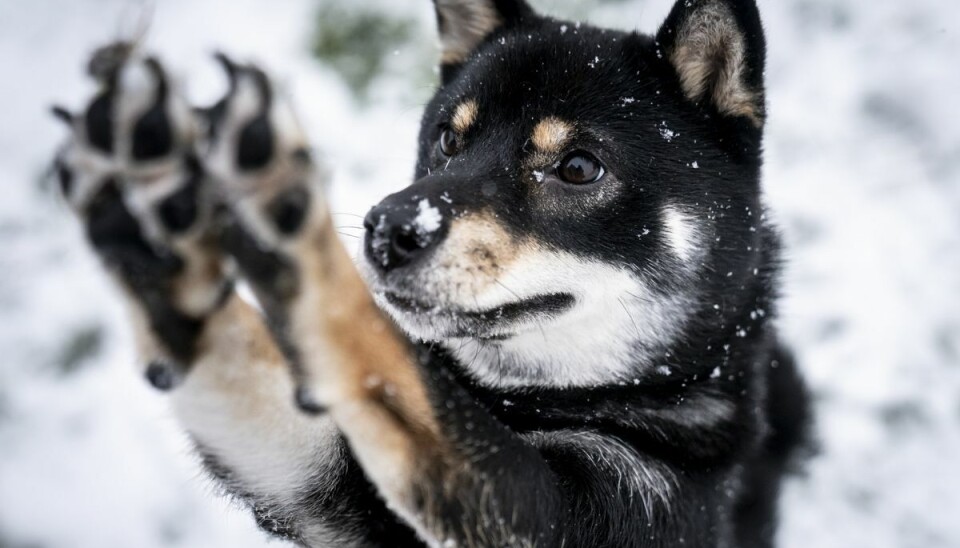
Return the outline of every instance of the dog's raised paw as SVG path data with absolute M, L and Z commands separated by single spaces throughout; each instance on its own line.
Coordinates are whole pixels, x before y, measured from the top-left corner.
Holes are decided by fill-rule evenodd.
M 216 57 L 224 68 L 229 80 L 229 92 L 210 112 L 210 147 L 206 157 L 208 167 L 225 189 L 225 193 L 243 223 L 250 228 L 258 239 L 272 247 L 282 246 L 282 241 L 296 236 L 308 221 L 312 207 L 323 203 L 323 176 L 312 157 L 307 140 L 288 98 L 259 66 L 238 64 L 221 53 Z
M 333 224 L 325 193 L 326 175 L 311 154 L 307 139 L 289 99 L 263 69 L 254 65 L 237 63 L 221 55 L 217 57 L 227 73 L 230 88 L 227 96 L 210 111 L 211 141 L 205 160 L 231 211 L 231 222 L 224 231 L 223 244 L 256 294 L 292 367 L 298 389 L 295 400 L 300 408 L 312 414 L 322 412 L 330 398 L 305 386 L 326 385 L 319 378 L 328 378 L 323 371 L 309 371 L 302 354 L 320 351 L 304 343 L 322 331 L 332 309 L 346 307 L 351 300 L 344 295 L 352 291 L 366 295 L 352 262 L 340 242 Z
M 291 263 L 302 258 L 295 250 L 303 235 L 311 232 L 327 219 L 323 174 L 312 157 L 307 140 L 289 100 L 261 67 L 237 63 L 220 53 L 217 57 L 229 79 L 229 93 L 209 111 L 210 141 L 206 162 L 234 214 L 235 231 L 226 238 L 227 247 L 259 291 L 277 299 L 288 295 L 296 283 Z
M 55 157 L 55 170 L 63 196 L 82 223 L 90 244 L 143 315 L 148 351 L 143 363 L 189 364 L 193 356 L 202 318 L 221 303 L 228 282 L 213 232 L 214 202 L 202 163 L 198 159 L 198 119 L 159 60 L 130 48 L 113 45 L 97 50 L 88 66 L 99 88 L 78 114 L 56 106 L 52 113 L 69 128 L 68 138 Z M 146 376 L 158 388 L 173 388 L 186 366 L 147 369 Z

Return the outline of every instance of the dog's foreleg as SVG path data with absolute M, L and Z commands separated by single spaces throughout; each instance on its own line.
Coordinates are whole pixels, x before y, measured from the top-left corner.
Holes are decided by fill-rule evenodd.
M 214 201 L 206 171 L 197 159 L 196 125 L 190 108 L 177 96 L 161 65 L 156 60 L 125 53 L 99 68 L 103 87 L 83 113 L 75 115 L 58 108 L 55 114 L 69 125 L 70 135 L 55 161 L 64 197 L 81 222 L 92 245 L 125 297 L 133 321 L 137 347 L 149 381 L 158 388 L 171 391 L 172 408 L 211 472 L 222 480 L 228 491 L 251 505 L 267 530 L 313 545 L 375 545 L 389 535 L 402 545 L 406 529 L 396 523 L 368 487 L 331 420 L 308 418 L 293 405 L 293 385 L 284 360 L 259 312 L 234 293 L 230 273 L 221 254 L 214 219 Z M 373 517 L 377 525 L 363 525 Z
M 229 65 L 234 96 L 228 98 L 218 133 L 221 137 L 206 160 L 228 196 L 235 223 L 228 231 L 226 245 L 254 289 L 291 363 L 300 407 L 316 414 L 326 411 L 344 435 L 354 456 L 387 504 L 430 544 L 465 546 L 552 546 L 563 504 L 554 474 L 535 448 L 497 422 L 449 378 L 432 353 L 416 349 L 380 311 L 339 240 L 325 199 L 322 176 L 306 151 L 308 147 L 289 107 L 260 68 Z

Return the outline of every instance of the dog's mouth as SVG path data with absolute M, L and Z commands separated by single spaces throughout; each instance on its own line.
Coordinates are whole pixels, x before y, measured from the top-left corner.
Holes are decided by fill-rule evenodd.
M 450 327 L 446 336 L 453 337 L 471 337 L 492 340 L 501 340 L 509 338 L 512 333 L 512 327 L 528 323 L 545 321 L 563 314 L 573 308 L 576 302 L 575 296 L 568 293 L 556 293 L 533 296 L 486 309 L 474 310 L 429 303 L 412 296 L 391 291 L 385 291 L 383 297 L 389 305 L 405 315 L 418 317 L 430 323 L 447 323 Z

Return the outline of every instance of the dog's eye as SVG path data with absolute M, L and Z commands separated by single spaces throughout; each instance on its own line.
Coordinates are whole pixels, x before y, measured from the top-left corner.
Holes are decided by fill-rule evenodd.
M 459 146 L 458 138 L 455 132 L 449 128 L 444 128 L 441 133 L 439 141 L 439 147 L 442 154 L 448 157 L 452 156 L 457 153 Z
M 589 153 L 581 151 L 577 151 L 570 154 L 561 161 L 557 168 L 557 174 L 561 180 L 568 183 L 575 184 L 587 184 L 595 182 L 602 178 L 605 172 L 603 167 L 597 159 Z

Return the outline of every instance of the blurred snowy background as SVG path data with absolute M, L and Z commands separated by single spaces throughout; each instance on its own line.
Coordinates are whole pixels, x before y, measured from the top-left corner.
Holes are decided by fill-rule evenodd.
M 960 2 L 945 0 L 759 0 L 769 34 L 769 115 L 766 178 L 768 201 L 788 237 L 790 258 L 781 323 L 816 393 L 822 451 L 787 489 L 781 537 L 783 547 L 960 547 L 960 105 Z M 64 131 L 46 113 L 55 100 L 76 107 L 90 90 L 80 70 L 88 52 L 134 21 L 138 4 L 123 0 L 1 0 L 0 5 L 0 437 L 0 548 L 263 546 L 268 543 L 245 513 L 212 496 L 163 402 L 134 372 L 131 339 L 119 302 L 43 172 Z M 412 171 L 417 117 L 434 81 L 435 35 L 429 0 L 159 0 L 148 42 L 188 81 L 185 89 L 197 103 L 210 103 L 225 87 L 208 56 L 216 47 L 269 64 L 288 86 L 333 172 L 336 211 L 362 214 L 379 197 L 406 184 Z M 539 8 L 562 16 L 652 32 L 666 14 L 673 0 L 534 0 Z

